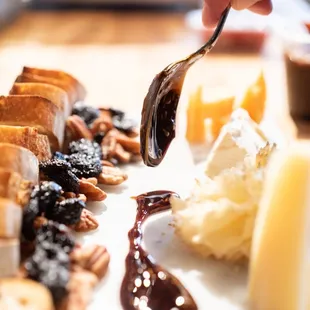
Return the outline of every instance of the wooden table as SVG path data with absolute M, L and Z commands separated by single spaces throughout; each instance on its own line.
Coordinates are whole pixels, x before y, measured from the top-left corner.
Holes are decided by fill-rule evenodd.
M 112 105 L 138 115 L 147 89 L 155 74 L 169 63 L 188 54 L 200 45 L 195 35 L 186 28 L 184 15 L 180 13 L 136 13 L 64 11 L 60 12 L 24 12 L 14 24 L 0 32 L 0 92 L 6 94 L 23 65 L 40 66 L 63 69 L 73 73 L 85 84 L 89 92 L 88 101 L 95 105 Z M 209 56 L 195 65 L 190 71 L 185 82 L 182 98 L 182 108 L 186 107 L 189 93 L 200 84 L 204 85 L 207 97 L 225 96 L 231 93 L 237 94 L 242 93 L 249 84 L 255 80 L 261 69 L 264 70 L 268 85 L 268 96 L 267 113 L 282 129 L 291 134 L 294 127 L 288 116 L 285 91 L 285 76 L 281 60 L 277 57 L 232 57 L 227 56 Z M 308 134 L 310 130 L 306 125 L 302 134 Z

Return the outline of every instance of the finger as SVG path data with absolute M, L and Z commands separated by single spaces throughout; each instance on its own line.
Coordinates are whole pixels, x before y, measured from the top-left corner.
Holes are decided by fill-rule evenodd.
M 233 0 L 231 1 L 232 7 L 236 10 L 243 10 L 253 6 L 256 2 L 259 2 L 256 0 Z
M 204 0 L 203 10 L 202 14 L 202 18 L 203 24 L 207 27 L 215 27 L 220 18 L 223 12 L 229 3 L 229 0 Z
M 263 15 L 267 15 L 271 13 L 273 8 L 271 0 L 264 0 L 255 4 L 249 8 L 249 10 L 255 13 Z

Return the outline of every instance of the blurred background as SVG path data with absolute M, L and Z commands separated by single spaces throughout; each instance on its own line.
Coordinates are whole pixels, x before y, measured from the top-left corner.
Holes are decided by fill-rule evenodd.
M 51 67 L 66 70 L 76 75 L 86 86 L 89 92 L 88 100 L 95 105 L 112 105 L 139 114 L 143 100 L 149 85 L 155 74 L 171 62 L 183 57 L 192 52 L 208 39 L 211 33 L 202 27 L 201 18 L 202 0 L 33 0 L 0 0 L 0 91 L 5 94 L 23 65 Z M 288 85 L 283 57 L 287 46 L 299 36 L 309 37 L 310 23 L 310 0 L 274 0 L 274 11 L 269 17 L 254 15 L 247 11 L 241 12 L 232 11 L 219 42 L 209 56 L 194 66 L 186 80 L 183 98 L 185 108 L 188 95 L 199 85 L 203 85 L 207 90 L 207 96 L 214 97 L 221 95 L 242 92 L 250 82 L 254 80 L 261 70 L 264 70 L 268 88 L 268 102 L 267 109 L 272 117 L 284 127 L 288 127 Z M 310 53 L 310 43 L 306 46 L 308 56 Z M 310 134 L 310 129 L 305 128 L 305 132 Z M 310 63 L 308 67 L 310 82 Z

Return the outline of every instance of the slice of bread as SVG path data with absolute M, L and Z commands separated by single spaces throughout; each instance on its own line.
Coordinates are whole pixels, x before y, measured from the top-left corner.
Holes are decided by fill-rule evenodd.
M 0 96 L 0 124 L 4 125 L 21 126 L 27 126 L 36 127 L 40 133 L 48 136 L 52 150 L 56 151 L 61 149 L 63 144 L 65 124 L 64 116 L 59 108 L 49 100 L 39 96 L 28 96 L 24 95 L 20 96 L 16 95 L 12 95 L 8 96 Z
M 15 83 L 10 91 L 10 95 L 35 95 L 40 96 L 49 100 L 55 104 L 62 111 L 66 120 L 71 114 L 71 105 L 69 105 L 69 101 L 67 93 L 62 89 L 56 86 L 48 84 L 40 83 Z
M 71 105 L 71 108 L 77 100 L 78 96 L 75 88 L 72 84 L 67 81 L 65 81 L 49 77 L 42 76 L 25 73 L 23 73 L 16 78 L 15 83 L 27 83 L 31 82 L 36 83 L 42 83 L 52 85 L 60 88 L 66 92 L 68 96 L 70 105 Z
M 6 169 L 0 168 L 0 197 L 2 198 L 6 198 L 16 202 L 18 201 L 18 194 L 21 187 L 22 177 L 17 173 Z M 1 203 L 1 198 L 0 201 Z
M 39 170 L 38 165 L 39 165 L 38 161 L 36 157 L 32 152 L 27 149 L 23 147 L 7 143 L 0 143 L 0 168 L 1 168 L 17 173 L 21 176 L 23 180 L 31 181 L 33 184 L 37 184 L 39 179 Z
M 57 70 L 46 69 L 29 67 L 25 66 L 23 69 L 23 74 L 30 74 L 39 76 L 44 77 L 52 78 L 66 82 L 67 82 L 72 85 L 73 85 L 76 91 L 77 95 L 76 101 L 81 101 L 85 100 L 86 94 L 87 93 L 85 88 L 76 78 L 69 74 L 63 71 Z
M 0 143 L 8 143 L 20 146 L 25 148 L 29 150 L 34 153 L 37 157 L 39 161 L 46 160 L 51 158 L 51 152 L 49 142 L 47 136 L 39 134 L 37 129 L 33 127 L 10 126 L 0 125 Z

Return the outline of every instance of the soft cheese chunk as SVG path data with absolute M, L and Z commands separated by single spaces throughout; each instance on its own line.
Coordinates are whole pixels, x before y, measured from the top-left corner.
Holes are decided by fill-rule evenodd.
M 253 237 L 253 246 L 251 256 L 249 294 L 251 309 L 260 310 L 302 310 L 309 309 L 309 252 L 310 230 L 310 144 L 298 144 L 287 150 L 277 154 L 270 162 L 266 178 L 265 190 L 258 214 Z
M 205 173 L 212 178 L 217 175 L 222 171 L 229 168 L 236 167 L 242 164 L 246 156 L 255 156 L 260 148 L 266 144 L 267 140 L 257 124 L 251 119 L 246 111 L 242 109 L 238 109 L 232 114 L 231 121 L 223 127 L 219 136 L 211 150 L 207 160 Z
M 240 109 L 233 114 L 231 122 L 224 127 L 207 161 L 207 169 L 204 177 L 197 182 L 190 197 L 185 200 L 173 197 L 171 201 L 172 209 L 176 223 L 176 231 L 186 243 L 203 256 L 213 256 L 219 259 L 224 259 L 233 261 L 249 257 L 252 240 L 252 235 L 259 202 L 262 194 L 265 164 L 273 148 L 268 144 L 264 135 L 256 124 L 251 120 L 246 111 Z

